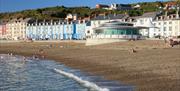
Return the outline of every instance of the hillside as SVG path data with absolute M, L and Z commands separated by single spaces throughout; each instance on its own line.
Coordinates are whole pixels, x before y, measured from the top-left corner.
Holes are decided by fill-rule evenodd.
M 7 20 L 5 19 L 18 18 L 27 18 L 29 17 L 37 19 L 54 19 L 65 18 L 68 13 L 77 14 L 78 14 L 78 16 L 83 18 L 86 17 L 90 16 L 94 14 L 105 13 L 113 13 L 120 14 L 125 13 L 130 15 L 131 16 L 136 16 L 141 15 L 145 12 L 151 12 L 158 11 L 159 9 L 159 7 L 163 7 L 166 2 L 144 2 L 140 3 L 135 3 L 130 5 L 134 6 L 138 4 L 142 7 L 140 8 L 135 10 L 125 11 L 119 11 L 113 10 L 113 11 L 101 9 L 92 9 L 89 7 L 83 6 L 85 7 L 68 7 L 60 6 L 52 7 L 42 8 L 38 9 L 26 10 L 15 12 L 4 13 L 0 13 L 0 19 Z

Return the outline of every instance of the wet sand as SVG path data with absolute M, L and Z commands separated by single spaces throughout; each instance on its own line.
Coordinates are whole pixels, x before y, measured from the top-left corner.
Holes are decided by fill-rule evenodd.
M 131 41 L 119 43 L 106 44 L 102 45 L 94 46 L 90 46 L 86 47 L 84 43 L 67 42 L 63 42 L 59 43 L 51 42 L 46 43 L 40 42 L 27 43 L 23 42 L 19 43 L 0 43 L 0 53 L 10 53 L 27 56 L 31 56 L 34 54 L 39 54 L 39 50 L 43 48 L 43 55 L 48 59 L 52 59 L 67 65 L 73 68 L 80 69 L 84 71 L 89 72 L 92 74 L 103 76 L 107 79 L 120 81 L 119 82 L 136 86 L 136 91 L 179 91 L 180 87 L 180 46 L 175 46 L 175 48 L 170 48 L 162 41 L 143 40 L 141 41 Z M 132 54 L 132 47 L 136 52 Z

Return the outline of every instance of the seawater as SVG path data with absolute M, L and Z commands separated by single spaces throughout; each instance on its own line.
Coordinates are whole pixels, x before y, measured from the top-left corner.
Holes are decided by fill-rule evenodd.
M 133 91 L 131 86 L 122 85 L 118 83 L 117 82 L 104 80 L 103 78 L 91 75 L 84 73 L 79 70 L 75 69 L 72 69 L 64 65 L 54 61 L 50 60 L 46 60 L 34 59 L 30 57 L 26 58 L 22 56 L 13 56 L 5 54 L 0 54 L 0 91 Z

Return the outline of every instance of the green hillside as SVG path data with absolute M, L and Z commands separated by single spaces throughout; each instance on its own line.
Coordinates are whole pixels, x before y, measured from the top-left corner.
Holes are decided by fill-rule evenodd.
M 140 3 L 132 4 L 130 5 L 134 6 L 138 4 L 142 7 L 140 8 L 135 10 L 125 11 L 113 11 L 101 9 L 92 9 L 88 7 L 68 7 L 60 6 L 44 8 L 28 10 L 18 11 L 19 12 L 4 13 L 0 13 L 0 19 L 4 19 L 19 18 L 29 18 L 29 17 L 37 19 L 54 19 L 65 18 L 68 13 L 77 14 L 78 14 L 78 16 L 83 18 L 86 17 L 94 15 L 92 14 L 107 13 L 112 13 L 121 14 L 125 14 L 125 13 L 130 15 L 131 16 L 136 16 L 141 15 L 145 12 L 151 12 L 158 11 L 160 6 L 163 7 L 163 3 L 167 3 L 165 2 L 144 2 Z

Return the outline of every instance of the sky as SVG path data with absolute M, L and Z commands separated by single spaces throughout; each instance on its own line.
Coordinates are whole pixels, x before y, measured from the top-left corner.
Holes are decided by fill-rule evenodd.
M 88 6 L 92 8 L 95 7 L 96 4 L 108 4 L 108 5 L 112 3 L 121 3 L 125 4 L 130 3 L 145 2 L 158 1 L 156 0 L 0 0 L 0 10 L 1 14 L 3 12 L 11 12 L 24 10 L 29 9 L 43 8 L 46 7 L 59 6 L 63 5 L 67 7 L 80 6 Z

